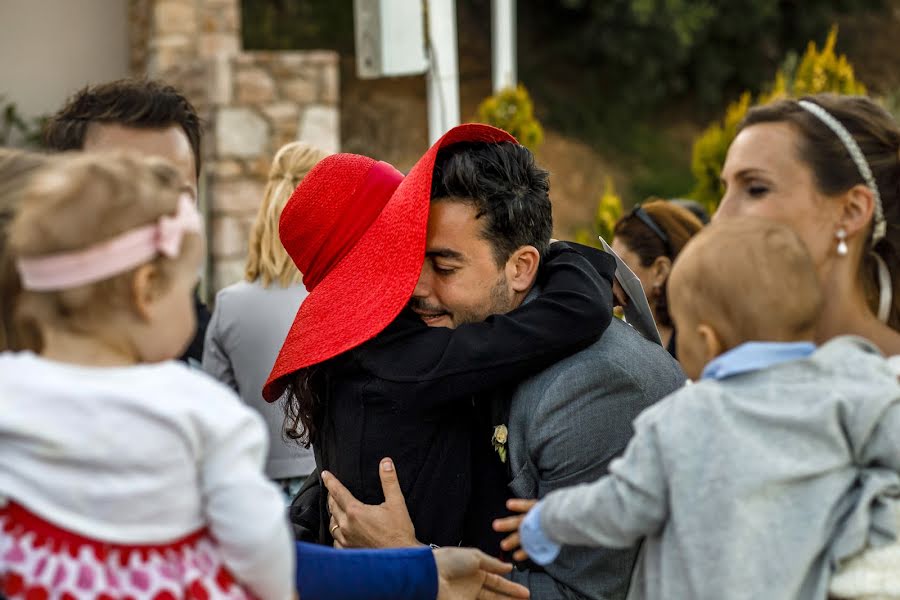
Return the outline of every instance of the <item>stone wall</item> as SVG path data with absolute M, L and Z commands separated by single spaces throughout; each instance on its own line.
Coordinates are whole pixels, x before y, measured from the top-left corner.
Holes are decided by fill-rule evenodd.
M 206 212 L 209 241 L 207 296 L 242 277 L 249 229 L 255 217 L 272 157 L 281 145 L 299 139 L 333 152 L 339 150 L 339 69 L 337 53 L 327 51 L 245 52 L 241 49 L 239 0 L 131 0 L 132 67 L 136 75 L 146 75 L 175 84 L 187 94 L 206 122 L 203 145 L 203 173 L 200 196 Z
M 338 99 L 337 58 L 332 52 L 247 52 L 233 57 L 227 67 L 228 73 L 220 91 L 224 97 L 218 98 L 213 138 L 215 159 L 210 166 L 207 179 L 209 195 L 211 199 L 211 247 L 213 283 L 217 288 L 241 279 L 249 229 L 255 217 L 272 158 L 282 145 L 300 139 L 332 152 L 338 151 Z

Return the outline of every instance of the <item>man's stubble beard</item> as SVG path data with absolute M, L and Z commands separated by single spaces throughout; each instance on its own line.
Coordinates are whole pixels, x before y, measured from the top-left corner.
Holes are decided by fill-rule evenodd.
M 474 309 L 469 311 L 455 313 L 453 317 L 454 327 L 467 323 L 483 322 L 491 315 L 508 313 L 515 308 L 512 291 L 510 291 L 505 271 L 503 271 L 492 288 L 489 297 L 489 305 L 483 310 Z

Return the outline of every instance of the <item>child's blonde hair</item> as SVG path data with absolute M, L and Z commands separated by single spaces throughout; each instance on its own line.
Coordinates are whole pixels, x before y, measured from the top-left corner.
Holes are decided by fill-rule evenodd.
M 10 224 L 18 210 L 24 190 L 30 178 L 41 169 L 51 163 L 51 155 L 34 153 L 18 150 L 0 148 L 0 350 L 40 350 L 37 332 L 20 330 L 14 323 L 14 308 L 21 290 L 13 258 L 7 247 L 7 236 Z
M 758 218 L 742 217 L 713 223 L 692 238 L 676 261 L 670 280 L 674 301 L 689 310 L 697 321 L 709 324 L 719 335 L 727 350 L 747 341 L 792 341 L 811 339 L 823 301 L 823 296 L 813 261 L 805 245 L 796 233 L 786 225 Z
M 181 180 L 177 170 L 162 159 L 121 154 L 96 154 L 80 153 L 67 158 L 37 174 L 30 182 L 23 195 L 21 208 L 10 229 L 9 248 L 15 257 L 33 257 L 82 250 L 175 212 L 180 194 Z M 89 332 L 113 310 L 127 309 L 133 306 L 129 288 L 136 268 L 105 280 L 68 289 L 50 292 L 22 291 L 16 313 L 21 327 L 50 325 L 74 331 Z M 179 258 L 172 259 L 160 256 L 152 261 L 159 271 L 155 281 L 160 293 L 168 287 L 175 267 L 184 255 L 199 252 L 202 242 L 199 235 L 190 235 L 185 238 Z
M 265 288 L 275 281 L 283 288 L 302 282 L 302 276 L 285 250 L 279 238 L 279 221 L 283 208 L 299 183 L 313 167 L 329 153 L 303 142 L 292 142 L 280 148 L 273 160 L 263 198 L 256 219 L 250 234 L 248 258 L 245 269 L 245 280 L 252 282 L 259 279 Z

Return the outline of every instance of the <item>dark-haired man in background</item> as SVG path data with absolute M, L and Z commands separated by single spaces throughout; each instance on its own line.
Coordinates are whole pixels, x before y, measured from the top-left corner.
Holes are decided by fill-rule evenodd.
M 44 132 L 44 141 L 48 148 L 57 151 L 81 150 L 90 151 L 126 150 L 167 159 L 177 168 L 182 178 L 183 190 L 197 200 L 199 175 L 201 166 L 201 124 L 198 114 L 187 98 L 174 87 L 153 80 L 124 79 L 83 88 L 71 97 L 67 102 L 47 123 Z M 204 336 L 210 317 L 209 312 L 196 296 L 197 332 L 182 360 L 201 361 Z

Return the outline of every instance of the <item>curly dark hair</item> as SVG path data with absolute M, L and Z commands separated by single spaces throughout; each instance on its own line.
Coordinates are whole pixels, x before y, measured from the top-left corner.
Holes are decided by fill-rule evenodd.
M 431 201 L 459 201 L 472 204 L 476 210 L 476 219 L 484 218 L 483 229 L 484 238 L 491 243 L 498 266 L 504 264 L 511 254 L 523 246 L 530 245 L 535 247 L 543 258 L 549 248 L 552 231 L 552 214 L 549 196 L 549 174 L 535 164 L 533 154 L 524 146 L 510 142 L 492 143 L 477 143 L 463 142 L 441 149 L 437 155 L 432 181 Z
M 289 441 L 295 441 L 307 448 L 318 441 L 317 436 L 319 432 L 318 423 L 324 403 L 321 397 L 321 390 L 324 386 L 320 384 L 323 365 L 319 364 L 304 368 L 297 371 L 290 377 L 286 394 L 283 398 L 282 405 L 284 416 L 284 425 L 283 438 Z

